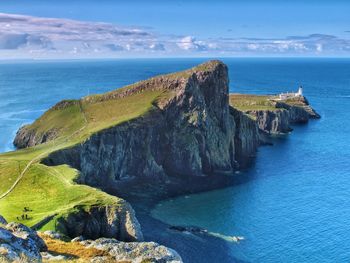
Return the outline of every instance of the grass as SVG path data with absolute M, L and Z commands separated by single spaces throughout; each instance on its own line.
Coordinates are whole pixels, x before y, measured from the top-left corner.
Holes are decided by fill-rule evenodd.
M 154 109 L 156 105 L 161 108 L 164 102 L 176 96 L 175 92 L 158 85 L 157 80 L 163 77 L 157 77 L 104 94 L 88 96 L 79 100 L 66 100 L 59 103 L 46 112 L 31 125 L 25 127 L 33 132 L 39 136 L 52 132 L 56 137 L 52 140 L 36 146 L 0 155 L 0 195 L 6 192 L 14 183 L 21 173 L 25 171 L 22 178 L 10 193 L 0 200 L 0 213 L 9 221 L 18 221 L 31 227 L 47 217 L 53 217 L 39 230 L 56 230 L 56 222 L 59 217 L 63 217 L 75 211 L 79 208 L 87 209 L 92 206 L 121 203 L 121 199 L 109 195 L 92 187 L 75 184 L 74 179 L 79 175 L 78 171 L 66 165 L 51 167 L 41 164 L 41 160 L 52 152 L 71 147 L 86 140 L 93 134 L 113 126 L 126 122 L 144 115 Z M 171 80 L 180 76 L 190 76 L 196 70 L 209 70 L 217 66 L 219 62 L 210 62 L 193 69 L 164 76 Z M 29 218 L 21 220 L 22 214 L 27 214 Z M 23 212 L 24 206 L 33 211 Z
M 40 160 L 51 152 L 71 146 L 83 140 L 95 132 L 138 117 L 153 108 L 152 102 L 158 97 L 159 92 L 146 92 L 143 96 L 138 94 L 115 101 L 108 101 L 96 103 L 92 105 L 84 104 L 82 106 L 85 112 L 87 123 L 83 125 L 81 113 L 70 107 L 57 110 L 50 110 L 34 123 L 35 129 L 39 129 L 39 123 L 45 123 L 44 127 L 40 127 L 40 130 L 56 128 L 53 123 L 57 122 L 60 127 L 64 121 L 63 116 L 67 117 L 68 125 L 61 130 L 60 137 L 53 141 L 33 147 L 5 154 L 0 155 L 0 177 L 3 182 L 0 187 L 1 194 L 5 192 L 13 183 L 30 160 L 37 157 L 37 161 L 32 164 L 21 180 L 11 193 L 0 201 L 0 213 L 9 221 L 19 221 L 29 226 L 33 226 L 48 216 L 58 214 L 49 223 L 42 227 L 42 230 L 56 230 L 55 221 L 60 217 L 72 212 L 78 207 L 89 207 L 93 205 L 101 205 L 117 203 L 121 200 L 108 195 L 103 192 L 87 186 L 75 184 L 73 179 L 78 176 L 78 171 L 66 165 L 51 167 L 40 164 Z M 29 220 L 21 220 L 24 207 L 28 207 L 33 211 L 28 213 Z M 67 134 L 73 134 L 78 129 L 82 129 L 73 136 Z
M 230 105 L 237 109 L 245 112 L 249 111 L 262 110 L 268 110 L 273 111 L 277 109 L 273 100 L 273 96 L 263 95 L 258 95 L 238 94 L 230 94 L 229 101 Z
M 107 252 L 93 248 L 88 248 L 78 242 L 66 242 L 59 240 L 55 239 L 51 239 L 51 238 L 44 234 L 40 234 L 46 244 L 48 248 L 48 252 L 54 255 L 64 255 L 70 258 L 69 262 L 85 262 L 90 260 L 95 257 L 102 256 L 110 256 Z
M 41 230 L 56 230 L 55 226 L 55 222 L 58 218 L 74 211 L 79 207 L 87 208 L 93 205 L 118 204 L 122 199 L 108 195 L 103 192 L 87 186 L 75 184 L 73 180 L 78 175 L 77 171 L 66 165 L 62 165 L 53 167 L 49 167 L 39 163 L 36 163 L 31 166 L 23 178 L 10 194 L 0 201 L 0 213 L 9 221 L 18 221 L 29 226 L 32 226 L 45 218 L 45 217 L 57 214 L 47 225 L 43 226 Z M 22 214 L 27 214 L 29 219 L 22 220 L 21 217 Z M 13 178 L 18 177 L 15 172 L 7 175 Z M 28 207 L 32 212 L 23 212 L 24 207 Z

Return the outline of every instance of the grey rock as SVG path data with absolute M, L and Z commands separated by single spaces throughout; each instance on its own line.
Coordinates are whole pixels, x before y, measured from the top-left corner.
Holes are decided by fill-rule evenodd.
M 38 236 L 36 232 L 21 224 L 15 223 L 10 223 L 5 226 L 0 227 L 0 261 L 3 262 L 41 262 L 42 258 L 40 252 L 47 249 L 45 244 L 43 240 Z
M 130 204 L 123 200 L 121 200 L 118 204 L 114 205 L 97 207 L 91 207 L 89 211 L 82 210 L 82 209 L 77 212 L 69 214 L 67 217 L 58 219 L 57 224 L 57 228 L 63 233 L 70 237 L 84 236 L 85 238 L 96 239 L 100 237 L 115 238 L 122 241 L 143 241 L 143 236 L 140 225 Z
M 76 237 L 71 240 L 71 242 L 80 242 L 86 240 L 84 236 L 83 238 L 82 234 L 81 236 Z
M 48 252 L 43 252 L 41 253 L 42 259 L 44 259 L 46 261 L 64 261 L 69 259 L 70 258 L 64 255 L 54 255 Z
M 48 132 L 42 133 L 37 133 L 36 130 L 28 129 L 29 125 L 24 125 L 17 131 L 13 144 L 19 149 L 33 146 L 55 139 L 57 136 L 57 132 L 55 129 L 47 131 Z
M 278 134 L 287 133 L 293 130 L 290 127 L 290 115 L 288 110 L 282 109 L 277 109 L 275 110 L 263 110 L 251 111 L 247 112 L 248 114 L 253 115 L 256 117 L 256 121 L 258 125 L 259 129 L 269 134 Z
M 276 102 L 275 104 L 276 110 L 263 110 L 247 111 L 248 114 L 255 116 L 259 129 L 269 134 L 280 134 L 287 133 L 291 131 L 290 125 L 294 123 L 305 123 L 309 121 L 309 119 L 317 119 L 321 117 L 315 110 L 310 107 L 309 103 L 305 97 L 301 97 L 297 99 L 296 104 L 289 104 L 285 102 Z
M 181 263 L 182 261 L 181 257 L 179 256 L 177 252 L 171 249 L 153 242 L 119 242 L 113 239 L 102 238 L 94 241 L 84 241 L 80 243 L 88 247 L 92 247 L 101 250 L 106 251 L 114 260 L 119 261 L 136 262 L 134 263 L 146 261 L 164 263 Z M 97 258 L 95 262 L 101 262 L 101 258 Z
M 42 233 L 52 239 L 63 240 L 65 240 L 65 236 L 58 232 L 50 230 L 46 230 L 48 231 L 45 231 Z
M 0 215 L 0 224 L 6 225 L 7 223 L 6 219 Z
M 14 222 L 10 222 L 12 223 L 9 223 L 4 227 L 8 230 L 12 232 L 12 234 L 20 238 L 25 239 L 29 239 L 33 240 L 40 251 L 46 251 L 47 249 L 47 247 L 45 243 L 42 238 L 38 236 L 37 232 L 26 226 L 20 223 Z
M 234 118 L 236 126 L 234 138 L 235 142 L 235 154 L 237 163 L 239 167 L 244 167 L 248 165 L 250 160 L 254 157 L 257 150 L 260 144 L 261 139 L 258 123 L 246 114 L 230 106 L 230 113 Z

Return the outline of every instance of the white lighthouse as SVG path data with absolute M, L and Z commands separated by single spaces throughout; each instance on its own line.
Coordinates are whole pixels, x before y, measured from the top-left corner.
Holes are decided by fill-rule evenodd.
M 303 90 L 302 86 L 299 86 L 298 91 L 296 95 L 299 96 L 303 96 Z

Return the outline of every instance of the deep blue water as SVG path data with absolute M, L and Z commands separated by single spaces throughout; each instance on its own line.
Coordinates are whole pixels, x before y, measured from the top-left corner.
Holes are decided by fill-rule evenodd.
M 271 147 L 261 147 L 254 165 L 239 176 L 248 178 L 246 182 L 230 188 L 179 198 L 161 203 L 153 212 L 154 216 L 166 222 L 177 225 L 181 224 L 196 225 L 206 228 L 210 231 L 228 236 L 235 235 L 245 236 L 245 240 L 240 243 L 227 242 L 227 253 L 233 254 L 237 258 L 251 262 L 350 262 L 350 97 L 350 60 L 344 59 L 224 59 L 230 70 L 230 91 L 262 94 L 296 90 L 299 84 L 303 85 L 305 94 L 315 109 L 322 115 L 322 119 L 294 127 L 294 132 L 288 136 L 275 139 L 275 145 Z M 155 75 L 188 68 L 205 59 L 163 59 L 158 60 L 81 61 L 72 62 L 17 62 L 0 64 L 0 152 L 12 150 L 12 141 L 16 131 L 20 125 L 31 122 L 58 101 L 64 98 L 76 98 L 92 93 L 100 93 Z

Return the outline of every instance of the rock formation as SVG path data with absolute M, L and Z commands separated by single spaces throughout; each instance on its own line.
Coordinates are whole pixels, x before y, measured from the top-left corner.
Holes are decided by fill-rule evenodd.
M 294 97 L 287 100 L 280 100 L 276 99 L 276 96 L 270 95 L 259 95 L 261 96 L 254 95 L 232 94 L 230 96 L 230 102 L 231 106 L 236 107 L 242 112 L 254 118 L 260 130 L 261 131 L 267 134 L 283 134 L 292 131 L 291 124 L 300 123 L 305 123 L 309 121 L 309 119 L 317 119 L 321 117 L 310 106 L 306 98 L 302 96 Z
M 0 216 L 2 224 L 0 227 L 0 262 L 42 262 L 43 256 L 46 261 L 51 261 L 76 259 L 76 256 L 72 257 L 65 253 L 61 254 L 54 251 L 47 251 L 56 247 L 50 247 L 53 239 L 59 238 L 60 245 L 66 243 L 61 240 L 61 234 L 51 232 L 53 231 L 41 233 L 40 236 L 36 232 L 20 223 L 7 223 L 5 219 Z M 183 261 L 176 251 L 153 242 L 123 242 L 110 238 L 102 238 L 95 240 L 73 241 L 71 242 L 77 242 L 88 249 L 93 247 L 97 253 L 94 255 L 90 255 L 91 259 L 90 262 L 148 262 L 171 263 L 180 263 Z M 51 242 L 47 246 L 44 240 L 41 236 L 49 238 Z
M 91 247 L 108 252 L 108 258 L 112 258 L 115 262 L 141 262 L 178 263 L 182 263 L 182 259 L 177 252 L 171 249 L 153 242 L 132 242 L 128 243 L 124 242 L 119 242 L 113 239 L 102 238 L 94 241 L 90 240 L 82 241 L 80 243 L 89 248 Z M 107 257 L 100 257 L 98 262 L 103 262 Z
M 79 236 L 83 236 L 87 238 L 94 239 L 101 237 L 114 238 L 123 241 L 143 241 L 143 237 L 140 225 L 131 206 L 126 202 L 124 200 L 123 204 L 119 204 L 118 206 L 112 206 L 92 207 L 87 211 L 81 209 L 75 213 L 71 213 L 66 217 L 57 219 L 57 229 L 61 232 L 72 238 Z
M 0 262 L 41 262 L 42 258 L 41 259 L 40 251 L 46 251 L 47 249 L 45 242 L 38 236 L 36 232 L 27 227 L 22 224 L 18 223 L 11 223 L 4 225 L 0 226 Z M 6 223 L 5 219 L 2 223 Z

